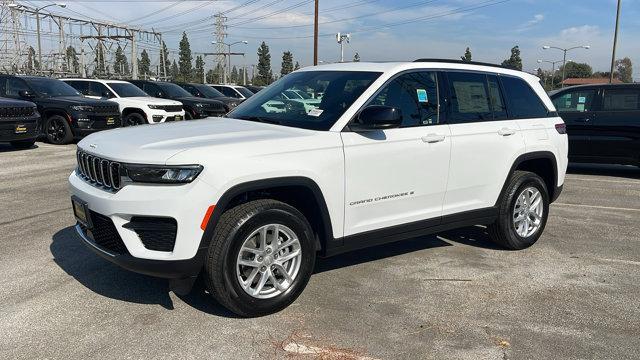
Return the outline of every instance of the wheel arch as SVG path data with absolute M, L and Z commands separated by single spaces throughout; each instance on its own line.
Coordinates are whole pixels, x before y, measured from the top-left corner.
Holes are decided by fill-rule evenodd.
M 143 116 L 144 119 L 147 120 L 147 116 L 145 112 L 142 109 L 133 107 L 127 107 L 122 110 L 122 117 L 123 119 L 127 116 L 132 113 L 137 113 Z
M 66 110 L 59 108 L 47 108 L 42 110 L 41 115 L 42 121 L 44 122 L 50 117 L 54 115 L 58 115 L 63 117 L 68 121 L 71 123 L 71 118 Z
M 561 187 L 558 187 L 557 183 L 558 179 L 558 169 L 557 160 L 554 154 L 549 151 L 538 151 L 536 152 L 526 153 L 521 155 L 515 159 L 507 176 L 495 205 L 498 206 L 500 200 L 506 191 L 509 180 L 515 171 L 518 170 L 529 171 L 537 174 L 543 179 L 547 188 L 551 202 L 555 201 L 561 192 Z
M 215 228 L 222 214 L 227 210 L 241 203 L 251 200 L 266 198 L 282 201 L 296 208 L 303 213 L 311 225 L 315 233 L 318 250 L 325 250 L 328 242 L 333 239 L 333 231 L 329 211 L 322 191 L 315 181 L 307 177 L 299 177 L 295 176 L 264 179 L 251 181 L 235 185 L 225 191 L 216 204 L 215 208 L 208 221 L 200 245 L 200 249 L 207 248 L 214 234 Z

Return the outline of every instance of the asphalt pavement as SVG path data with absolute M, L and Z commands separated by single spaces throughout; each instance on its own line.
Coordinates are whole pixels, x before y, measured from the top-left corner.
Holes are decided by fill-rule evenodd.
M 0 359 L 78 359 L 99 358 L 122 359 L 254 359 L 307 358 L 338 359 L 625 359 L 640 358 L 640 168 L 618 166 L 571 165 L 562 196 L 551 208 L 547 229 L 537 244 L 523 251 L 505 251 L 493 245 L 482 227 L 473 227 L 350 253 L 318 262 L 317 268 L 305 291 L 293 305 L 278 314 L 254 319 L 240 319 L 224 309 L 201 290 L 182 297 L 169 292 L 167 281 L 127 272 L 103 260 L 84 247 L 73 230 L 74 223 L 66 180 L 75 165 L 75 145 L 57 146 L 39 143 L 33 149 L 17 151 L 0 144 L 0 286 Z

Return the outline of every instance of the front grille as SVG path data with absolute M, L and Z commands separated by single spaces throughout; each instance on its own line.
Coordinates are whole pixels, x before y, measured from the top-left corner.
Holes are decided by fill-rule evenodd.
M 81 226 L 86 235 L 95 242 L 95 244 L 112 254 L 117 255 L 129 254 L 127 249 L 114 224 L 110 218 L 90 210 L 89 212 L 93 226 L 90 230 L 82 225 Z
M 0 107 L 0 117 L 5 118 L 23 117 L 27 117 L 31 116 L 35 114 L 36 108 L 34 107 Z
M 164 105 L 160 107 L 167 112 L 181 112 L 183 109 L 182 105 Z
M 93 106 L 93 112 L 96 114 L 104 114 L 108 115 L 119 114 L 119 110 L 117 106 L 105 105 L 99 105 L 97 106 Z
M 90 154 L 82 150 L 77 150 L 77 174 L 96 187 L 111 191 L 117 191 L 122 187 L 120 171 L 121 169 L 121 163 L 101 158 Z
M 176 220 L 172 218 L 150 217 L 133 217 L 130 222 L 124 225 L 123 227 L 135 231 L 146 249 L 157 251 L 171 252 L 174 249 L 177 231 L 177 224 Z

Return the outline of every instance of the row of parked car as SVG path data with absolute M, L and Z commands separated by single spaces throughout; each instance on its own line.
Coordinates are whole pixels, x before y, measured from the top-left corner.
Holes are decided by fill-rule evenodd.
M 213 85 L 190 83 L 177 83 L 143 80 L 122 81 L 118 80 L 80 79 L 55 79 L 44 77 L 28 76 L 0 75 L 0 142 L 8 142 L 16 148 L 30 148 L 39 137 L 44 136 L 51 144 L 65 144 L 94 132 L 124 126 L 129 126 L 206 118 L 212 116 L 222 116 L 259 90 L 259 87 L 252 87 L 254 92 L 243 86 L 229 85 Z

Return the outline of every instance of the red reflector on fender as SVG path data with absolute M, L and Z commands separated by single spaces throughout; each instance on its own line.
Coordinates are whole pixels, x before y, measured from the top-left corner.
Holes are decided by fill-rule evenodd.
M 215 205 L 211 205 L 207 210 L 205 215 L 201 224 L 201 228 L 203 231 L 207 229 L 206 228 L 210 218 L 214 211 L 215 207 Z
M 564 123 L 559 123 L 561 124 L 556 124 L 555 127 L 558 133 L 561 134 L 566 134 L 566 124 Z

